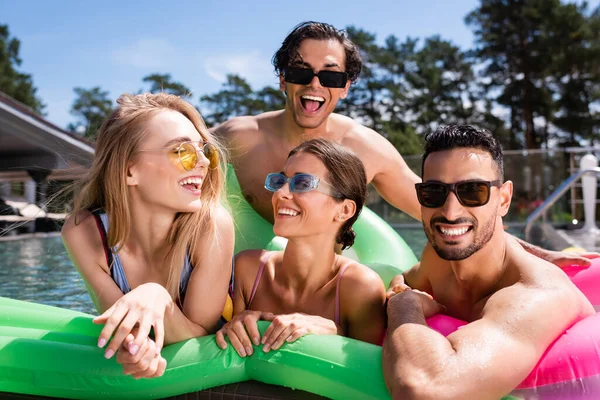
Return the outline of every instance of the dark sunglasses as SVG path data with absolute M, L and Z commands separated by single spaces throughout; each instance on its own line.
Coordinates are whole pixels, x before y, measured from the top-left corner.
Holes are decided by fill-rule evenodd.
M 428 208 L 438 208 L 444 205 L 450 192 L 454 193 L 461 204 L 466 207 L 479 207 L 488 203 L 490 198 L 491 186 L 502 187 L 502 180 L 489 181 L 475 180 L 473 181 L 465 181 L 449 184 L 435 181 L 431 181 L 415 184 L 418 200 L 421 205 Z
M 289 192 L 303 193 L 315 190 L 336 198 L 342 198 L 342 196 L 334 190 L 329 183 L 311 174 L 298 174 L 289 178 L 280 173 L 269 173 L 266 178 L 264 187 L 271 192 L 276 192 L 289 182 Z M 330 188 L 320 187 L 320 183 L 328 186 Z
M 292 66 L 284 68 L 284 78 L 286 82 L 303 85 L 308 85 L 313 80 L 314 76 L 318 76 L 319 82 L 323 87 L 336 88 L 342 88 L 346 85 L 348 78 L 348 74 L 345 72 L 323 70 L 316 73 L 311 68 L 293 67 Z

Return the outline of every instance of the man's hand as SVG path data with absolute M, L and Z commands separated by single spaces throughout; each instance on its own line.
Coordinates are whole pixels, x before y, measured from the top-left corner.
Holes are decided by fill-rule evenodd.
M 547 255 L 543 255 L 540 257 L 552 263 L 561 268 L 564 268 L 570 266 L 577 266 L 590 267 L 592 259 L 600 258 L 600 253 L 591 252 L 563 251 L 552 251 L 546 250 Z
M 445 310 L 445 307 L 434 300 L 430 294 L 414 289 L 409 288 L 393 296 L 389 299 L 387 311 L 388 315 L 398 312 L 405 312 L 412 309 L 418 311 L 420 310 L 425 318 L 428 318 Z
M 386 297 L 388 300 L 395 295 L 403 292 L 407 290 L 412 290 L 412 288 L 405 283 L 403 274 L 400 274 L 393 278 L 389 285 L 388 289 L 386 293 Z M 433 300 L 433 297 L 428 293 L 417 290 L 414 291 L 417 292 L 428 297 Z

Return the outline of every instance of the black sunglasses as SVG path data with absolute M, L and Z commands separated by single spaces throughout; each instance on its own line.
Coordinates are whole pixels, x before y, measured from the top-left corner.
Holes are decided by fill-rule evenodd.
M 284 69 L 284 78 L 286 82 L 304 85 L 308 85 L 313 80 L 314 76 L 318 76 L 319 82 L 323 87 L 336 88 L 342 88 L 346 85 L 348 78 L 348 74 L 345 72 L 323 70 L 316 73 L 311 68 L 306 68 L 289 66 Z
M 491 186 L 502 187 L 502 180 L 487 181 L 477 180 L 465 181 L 449 184 L 436 181 L 431 181 L 415 184 L 418 200 L 421 205 L 428 208 L 438 208 L 444 205 L 450 192 L 454 193 L 461 204 L 466 207 L 479 207 L 488 203 L 490 198 Z

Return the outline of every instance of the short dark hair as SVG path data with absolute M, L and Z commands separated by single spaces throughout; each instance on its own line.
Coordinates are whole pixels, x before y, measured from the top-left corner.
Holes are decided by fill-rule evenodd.
M 428 134 L 425 137 L 424 153 L 422 159 L 422 164 L 421 175 L 423 178 L 424 166 L 425 161 L 430 153 L 459 148 L 476 148 L 488 152 L 496 165 L 499 179 L 503 180 L 504 169 L 503 166 L 503 151 L 500 143 L 489 130 L 471 125 L 453 125 L 439 126 L 435 131 Z
M 311 21 L 307 21 L 301 23 L 294 28 L 283 41 L 281 46 L 273 56 L 272 61 L 276 74 L 278 75 L 282 74 L 284 69 L 299 59 L 298 50 L 301 44 L 305 39 L 326 40 L 335 40 L 344 46 L 345 52 L 345 71 L 348 75 L 349 81 L 355 81 L 360 74 L 362 67 L 362 62 L 359 51 L 355 44 L 349 38 L 345 31 L 337 29 L 331 25 L 326 23 Z
M 343 249 L 347 248 L 353 245 L 356 235 L 352 226 L 359 216 L 367 197 L 367 181 L 365 168 L 361 160 L 353 151 L 346 147 L 331 141 L 320 138 L 310 140 L 302 143 L 295 148 L 289 153 L 288 158 L 298 153 L 308 153 L 314 155 L 325 165 L 329 175 L 327 179 L 337 194 L 343 199 L 353 200 L 356 205 L 356 210 L 353 216 L 346 221 L 342 226 L 336 239 L 337 242 L 342 244 Z

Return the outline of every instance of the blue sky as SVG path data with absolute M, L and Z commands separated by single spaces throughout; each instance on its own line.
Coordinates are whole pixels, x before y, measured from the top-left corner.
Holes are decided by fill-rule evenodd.
M 62 127 L 75 120 L 68 112 L 74 99 L 73 88 L 77 86 L 88 88 L 98 86 L 108 91 L 113 100 L 122 92 L 135 92 L 143 88 L 142 77 L 152 73 L 171 73 L 173 78 L 191 88 L 193 92 L 192 102 L 198 105 L 200 96 L 218 91 L 227 73 L 239 73 L 256 88 L 277 83 L 270 62 L 271 57 L 291 29 L 299 22 L 313 20 L 328 22 L 339 28 L 354 25 L 376 34 L 379 41 L 392 34 L 403 40 L 406 36 L 422 38 L 437 34 L 464 48 L 472 47 L 473 39 L 471 31 L 464 23 L 464 16 L 479 5 L 477 0 L 423 0 L 417 1 L 397 0 L 335 1 L 323 0 L 288 1 L 284 0 L 224 1 L 203 0 L 189 1 L 153 1 L 106 0 L 100 1 L 60 0 L 53 1 L 0 0 L 0 24 L 9 24 L 10 34 L 21 41 L 21 71 L 32 74 L 39 95 L 47 106 L 45 110 L 50 121 Z M 597 6 L 600 0 L 591 0 L 589 5 Z

